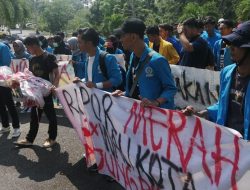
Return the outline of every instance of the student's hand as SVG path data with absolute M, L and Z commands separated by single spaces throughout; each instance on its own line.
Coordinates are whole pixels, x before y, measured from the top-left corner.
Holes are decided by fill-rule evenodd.
M 92 82 L 89 81 L 84 84 L 89 88 L 96 88 L 96 84 Z
M 159 105 L 160 104 L 156 101 L 152 101 L 147 99 L 148 98 L 143 98 L 140 104 L 142 107 L 146 107 L 151 106 L 158 107 Z
M 8 86 L 11 88 L 15 89 L 19 87 L 20 85 L 19 81 L 16 79 L 8 79 L 7 82 Z
M 187 106 L 185 109 L 181 110 L 184 115 L 189 116 L 193 115 L 195 112 L 194 108 L 191 106 Z
M 77 77 L 75 77 L 72 82 L 75 83 L 81 82 L 81 79 Z
M 178 34 L 182 34 L 183 32 L 183 25 L 182 24 L 178 24 L 177 29 Z
M 111 95 L 115 97 L 125 96 L 124 95 L 125 93 L 124 92 L 120 90 L 117 90 L 111 93 Z
M 51 92 L 55 97 L 56 94 L 56 90 L 55 92 L 56 88 L 54 85 L 51 87 Z
M 76 65 L 76 61 L 72 60 L 70 60 L 69 63 L 70 64 L 74 65 L 75 63 Z

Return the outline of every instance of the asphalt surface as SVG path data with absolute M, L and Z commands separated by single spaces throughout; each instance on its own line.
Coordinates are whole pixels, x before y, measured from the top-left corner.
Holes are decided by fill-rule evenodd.
M 12 143 L 17 139 L 10 139 L 12 133 L 0 135 L 0 190 L 42 190 L 46 189 L 61 190 L 73 190 L 77 189 L 84 190 L 124 190 L 121 186 L 115 182 L 107 182 L 104 175 L 89 173 L 86 169 L 86 163 L 83 157 L 84 149 L 74 130 L 62 110 L 57 110 L 58 128 L 58 136 L 57 141 L 58 143 L 53 148 L 47 149 L 42 148 L 42 144 L 47 137 L 48 126 L 46 117 L 43 115 L 38 134 L 35 140 L 33 147 L 29 148 L 16 148 Z M 19 139 L 24 138 L 28 131 L 29 127 L 29 113 L 24 114 L 20 113 L 21 127 L 22 133 Z

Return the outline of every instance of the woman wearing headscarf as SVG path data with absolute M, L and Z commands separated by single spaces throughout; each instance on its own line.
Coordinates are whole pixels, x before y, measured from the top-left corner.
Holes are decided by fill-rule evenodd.
M 79 78 L 84 78 L 85 74 L 85 69 L 84 71 L 86 59 L 86 53 L 80 51 L 79 47 L 78 46 L 78 42 L 77 37 L 72 37 L 66 42 L 68 43 L 72 53 L 72 61 L 75 73 L 75 76 Z
M 16 59 L 24 59 L 22 58 L 30 59 L 31 57 L 31 55 L 27 52 L 23 43 L 21 40 L 15 40 L 13 43 L 13 47 L 14 51 L 13 58 Z

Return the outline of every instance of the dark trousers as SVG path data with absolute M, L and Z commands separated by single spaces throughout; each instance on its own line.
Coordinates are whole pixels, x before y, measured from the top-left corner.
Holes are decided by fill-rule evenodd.
M 9 121 L 8 112 L 9 110 L 10 115 L 12 120 L 12 124 L 13 128 L 18 128 L 20 127 L 19 122 L 19 117 L 14 103 L 12 95 L 11 90 L 10 88 L 2 87 L 0 85 L 0 113 L 2 122 L 2 126 L 5 128 L 9 127 Z M 6 108 L 7 105 L 7 109 Z M 8 111 L 7 110 L 8 109 Z
M 35 139 L 38 131 L 39 125 L 40 120 L 43 112 L 43 110 L 45 114 L 49 121 L 49 130 L 48 128 L 49 139 L 54 140 L 56 139 L 57 135 L 57 122 L 56 115 L 52 98 L 52 95 L 49 96 L 44 98 L 45 102 L 45 104 L 43 108 L 41 109 L 36 107 L 32 107 L 31 112 L 30 130 L 29 131 L 26 137 L 26 138 L 28 141 L 33 143 L 33 142 Z

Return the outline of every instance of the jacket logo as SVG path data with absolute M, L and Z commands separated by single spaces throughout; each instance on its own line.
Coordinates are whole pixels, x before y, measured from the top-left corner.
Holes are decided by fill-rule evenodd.
M 153 71 L 154 70 L 150 67 L 146 67 L 145 69 L 146 77 L 153 77 L 154 76 Z

